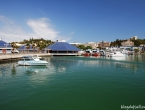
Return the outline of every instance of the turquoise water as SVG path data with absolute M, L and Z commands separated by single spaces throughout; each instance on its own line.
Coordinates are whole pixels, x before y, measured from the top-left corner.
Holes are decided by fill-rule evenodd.
M 102 57 L 98 58 L 90 57 L 92 58 L 86 57 L 44 57 L 49 63 L 47 67 L 43 66 L 17 66 L 17 62 L 8 63 L 0 64 L 0 110 L 121 110 L 121 105 L 129 106 L 130 105 L 140 105 L 145 106 L 145 55 L 139 55 L 137 56 L 127 56 L 124 58 L 116 58 Z

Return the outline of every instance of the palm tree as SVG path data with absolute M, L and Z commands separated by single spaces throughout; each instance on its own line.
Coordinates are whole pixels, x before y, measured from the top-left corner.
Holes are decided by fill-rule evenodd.
M 15 49 L 18 48 L 18 47 L 15 42 L 12 42 L 11 44 L 12 48 L 12 52 L 14 52 Z
M 30 48 L 30 44 L 28 42 L 26 45 L 27 52 L 29 53 L 29 51 L 28 51 Z
M 46 44 L 45 43 L 41 43 L 40 48 L 40 50 L 42 50 L 46 48 Z
M 12 53 L 14 51 L 15 47 L 15 43 L 13 41 L 10 45 L 12 46 Z
M 34 43 L 32 43 L 33 52 L 34 52 L 36 48 L 36 44 Z
M 40 43 L 38 42 L 36 42 L 37 47 L 37 51 L 39 54 L 40 48 Z

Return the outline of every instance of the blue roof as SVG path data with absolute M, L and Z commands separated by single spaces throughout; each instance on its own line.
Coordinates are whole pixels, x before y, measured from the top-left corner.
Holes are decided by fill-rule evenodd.
M 25 45 L 22 46 L 17 49 L 20 50 L 25 50 L 25 48 L 26 50 Z
M 47 47 L 47 49 L 51 49 L 53 51 L 80 51 L 80 49 L 68 43 L 64 42 L 57 42 Z
M 0 48 L 7 48 L 5 47 L 9 48 L 12 48 L 10 44 L 2 40 L 0 40 Z M 7 47 L 6 45 L 7 43 Z
M 27 45 L 24 45 L 19 48 L 17 49 L 20 50 L 27 50 L 26 46 Z M 30 48 L 28 50 L 37 50 L 37 48 L 33 49 L 32 45 L 30 45 Z

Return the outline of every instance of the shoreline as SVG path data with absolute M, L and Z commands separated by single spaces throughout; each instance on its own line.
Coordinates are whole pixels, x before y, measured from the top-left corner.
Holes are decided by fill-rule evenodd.
M 72 54 L 66 53 L 52 53 L 54 54 L 50 53 L 13 53 L 15 54 L 11 53 L 6 53 L 8 54 L 0 54 L 0 63 L 5 62 L 12 61 L 16 61 L 20 60 L 23 56 L 27 56 L 31 55 L 29 56 L 37 55 L 39 57 L 46 57 L 59 56 L 77 56 L 80 54 L 76 54 L 70 53 Z
M 57 54 L 43 53 L 19 53 L 11 54 L 13 53 L 10 53 L 6 54 L 0 54 L 0 63 L 11 61 L 17 61 L 19 60 L 24 56 L 32 55 L 30 56 L 36 55 L 40 57 L 47 57 L 45 56 L 51 57 L 55 55 L 57 55 Z M 145 53 L 134 53 L 133 55 L 137 56 L 135 55 L 141 55 L 145 54 Z M 77 54 L 80 56 L 82 55 Z M 66 55 L 65 53 L 64 55 Z M 62 55 L 63 55 L 63 54 L 62 53 Z M 68 55 L 69 57 L 69 54 Z M 58 56 L 59 56 L 59 55 L 58 54 Z M 60 54 L 60 56 L 61 56 L 61 55 Z
M 20 54 L 22 53 L 18 54 L 0 54 L 0 62 L 14 61 L 16 61 L 20 59 L 24 56 L 32 55 L 36 55 L 41 57 L 48 56 L 50 57 L 54 55 L 52 55 L 47 53 L 48 54 L 44 53 L 26 53 Z

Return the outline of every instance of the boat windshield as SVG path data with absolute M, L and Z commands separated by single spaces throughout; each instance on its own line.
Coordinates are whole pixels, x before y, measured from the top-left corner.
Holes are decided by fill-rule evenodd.
M 28 61 L 28 60 L 32 60 L 34 59 L 30 56 L 25 56 L 21 59 Z
M 96 53 L 100 51 L 97 50 L 92 50 L 92 53 Z

